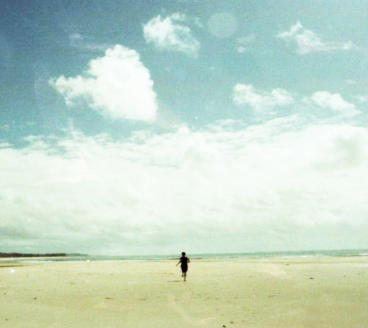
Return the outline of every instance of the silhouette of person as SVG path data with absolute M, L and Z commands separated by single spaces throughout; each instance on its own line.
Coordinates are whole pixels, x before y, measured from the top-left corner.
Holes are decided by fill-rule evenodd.
M 182 252 L 182 256 L 179 260 L 179 262 L 175 265 L 177 266 L 180 262 L 181 264 L 182 276 L 184 279 L 185 282 L 186 280 L 186 279 L 188 268 L 188 263 L 190 262 L 189 258 L 186 257 L 186 253 L 184 252 Z

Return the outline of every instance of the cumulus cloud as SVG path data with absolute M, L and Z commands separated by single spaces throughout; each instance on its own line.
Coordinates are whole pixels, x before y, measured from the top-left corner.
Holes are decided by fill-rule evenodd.
M 188 18 L 183 14 L 176 13 L 163 19 L 160 14 L 143 26 L 144 38 L 148 44 L 153 44 L 158 49 L 164 51 L 173 51 L 182 52 L 189 56 L 193 57 L 197 56 L 200 48 L 200 44 L 192 34 L 191 30 L 188 26 L 184 25 Z
M 116 254 L 174 253 L 179 249 L 185 249 L 189 252 L 250 251 L 298 248 L 327 248 L 337 244 L 342 247 L 354 247 L 367 238 L 365 232 L 368 227 L 367 195 L 368 181 L 368 132 L 366 128 L 341 124 L 330 125 L 304 122 L 303 117 L 295 116 L 268 121 L 258 125 L 247 127 L 241 122 L 226 121 L 213 124 L 200 130 L 192 130 L 184 126 L 172 132 L 161 134 L 140 132 L 125 140 L 113 140 L 107 135 L 88 137 L 76 133 L 74 139 L 33 137 L 28 139 L 28 145 L 20 149 L 5 145 L 0 150 L 0 178 L 2 182 L 0 190 L 0 230 L 3 250 L 58 251 Z
M 256 110 L 267 110 L 272 109 L 279 106 L 286 106 L 292 104 L 294 101 L 293 97 L 291 93 L 281 88 L 277 88 L 269 92 L 258 90 L 252 85 L 236 84 L 233 90 L 233 100 L 236 105 L 242 106 L 246 105 Z
M 331 94 L 330 92 L 324 91 L 320 91 L 315 93 L 311 96 L 311 100 L 317 105 L 322 108 L 330 109 L 334 111 L 340 112 L 351 113 L 357 112 L 354 104 L 348 102 L 344 100 L 340 94 Z
M 344 43 L 329 41 L 325 42 L 321 40 L 319 36 L 312 31 L 304 28 L 300 22 L 297 22 L 295 25 L 291 26 L 290 30 L 279 33 L 277 37 L 282 39 L 289 43 L 291 42 L 295 42 L 297 47 L 297 53 L 300 55 L 306 55 L 311 53 L 322 52 L 329 52 L 337 50 L 350 50 L 352 47 L 352 42 L 350 41 Z
M 91 108 L 98 111 L 107 117 L 118 120 L 129 120 L 154 121 L 157 109 L 156 95 L 153 89 L 153 82 L 151 79 L 149 70 L 143 65 L 137 52 L 131 49 L 118 45 L 105 51 L 105 56 L 90 61 L 88 70 L 82 75 L 68 78 L 61 76 L 59 78 L 50 80 L 50 84 L 61 94 L 63 95 L 68 106 L 74 106 L 81 100 Z
M 360 113 L 355 104 L 350 103 L 343 99 L 341 95 L 337 93 L 333 94 L 327 91 L 318 91 L 307 97 L 301 97 L 297 94 L 293 94 L 285 89 L 277 88 L 269 92 L 262 90 L 258 90 L 252 85 L 238 84 L 234 85 L 232 99 L 237 106 L 247 106 L 259 112 L 269 111 L 277 107 L 282 108 L 292 105 L 296 112 L 301 110 L 316 111 L 318 112 L 321 109 L 339 114 L 350 115 L 354 115 Z

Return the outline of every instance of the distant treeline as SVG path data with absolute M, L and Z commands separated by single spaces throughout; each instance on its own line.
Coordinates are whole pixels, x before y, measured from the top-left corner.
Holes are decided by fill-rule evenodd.
M 77 256 L 88 256 L 85 254 L 80 254 L 72 253 L 74 254 L 58 253 L 46 253 L 42 254 L 24 253 L 1 253 L 0 251 L 0 258 L 5 258 L 28 257 L 58 257 Z

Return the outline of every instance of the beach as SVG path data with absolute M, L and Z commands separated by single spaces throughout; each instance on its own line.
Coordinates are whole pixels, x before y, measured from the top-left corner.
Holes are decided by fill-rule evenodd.
M 177 261 L 119 261 L 95 262 L 91 261 L 34 263 L 0 262 L 0 327 L 115 327 L 133 328 L 158 327 L 263 327 L 284 328 L 315 327 L 368 327 L 368 257 L 364 257 L 282 258 L 234 260 L 192 260 L 189 266 L 187 282 L 183 282 Z

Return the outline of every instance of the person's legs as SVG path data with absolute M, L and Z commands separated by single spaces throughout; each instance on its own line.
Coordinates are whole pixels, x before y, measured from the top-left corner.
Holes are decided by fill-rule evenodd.
M 181 267 L 182 271 L 182 276 L 184 279 L 184 281 L 186 281 L 186 277 L 188 268 L 187 266 L 183 266 Z

